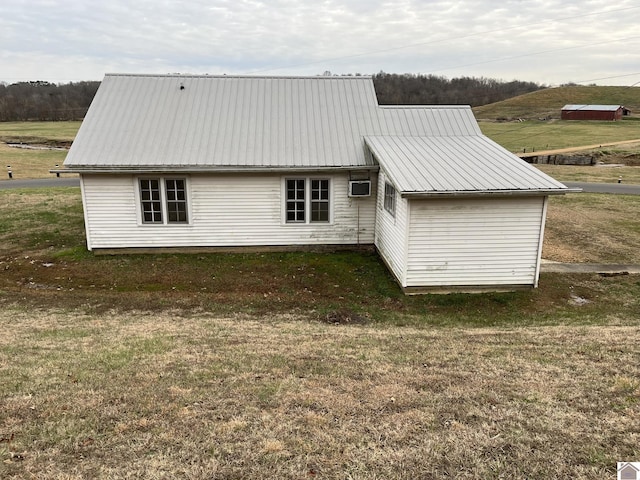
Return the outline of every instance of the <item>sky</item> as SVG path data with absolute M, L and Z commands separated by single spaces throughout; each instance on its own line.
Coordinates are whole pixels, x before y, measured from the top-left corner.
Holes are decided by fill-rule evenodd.
M 447 77 L 483 77 L 506 81 L 519 80 L 555 86 L 572 82 L 579 84 L 640 86 L 640 1 L 570 0 L 391 0 L 10 0 L 2 0 L 0 7 L 0 82 L 10 83 L 39 80 L 60 83 L 102 79 L 105 73 L 268 75 L 370 74 L 379 72 L 429 74 Z

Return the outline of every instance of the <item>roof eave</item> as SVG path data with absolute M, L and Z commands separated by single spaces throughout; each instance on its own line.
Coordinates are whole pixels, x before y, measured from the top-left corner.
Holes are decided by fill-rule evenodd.
M 186 166 L 182 167 L 160 166 L 151 166 L 147 167 L 133 166 L 128 167 L 124 166 L 97 167 L 95 166 L 73 166 L 50 170 L 49 173 L 72 174 L 165 174 L 170 173 L 175 174 L 210 173 L 280 173 L 346 171 L 364 170 L 373 171 L 378 171 L 379 165 L 370 165 L 332 166 L 280 166 L 252 167 L 230 166 L 202 167 Z
M 571 193 L 579 193 L 583 190 L 579 188 L 562 188 L 560 189 L 540 189 L 506 190 L 464 191 L 438 191 L 410 192 L 404 191 L 400 193 L 401 197 L 410 199 L 415 198 L 440 198 L 463 197 L 483 197 L 492 196 L 496 197 L 513 196 L 537 196 L 560 195 Z

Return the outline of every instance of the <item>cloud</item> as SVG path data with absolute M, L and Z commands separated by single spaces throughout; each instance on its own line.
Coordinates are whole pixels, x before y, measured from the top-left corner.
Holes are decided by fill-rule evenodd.
M 84 0 L 27 0 L 5 3 L 0 9 L 0 81 L 46 80 L 58 82 L 101 79 L 105 72 L 245 74 L 254 72 L 268 74 L 317 74 L 327 70 L 337 73 L 375 73 L 381 70 L 389 72 L 431 73 L 447 76 L 478 76 L 535 81 L 552 84 L 620 74 L 620 84 L 636 83 L 639 77 L 623 77 L 638 69 L 639 37 L 634 30 L 640 21 L 640 5 L 624 0 L 613 6 L 602 0 L 551 0 L 531 1 L 505 0 L 497 4 L 487 0 L 398 0 L 319 0 L 314 2 L 298 0 L 193 0 L 186 2 L 172 0 L 91 2 Z

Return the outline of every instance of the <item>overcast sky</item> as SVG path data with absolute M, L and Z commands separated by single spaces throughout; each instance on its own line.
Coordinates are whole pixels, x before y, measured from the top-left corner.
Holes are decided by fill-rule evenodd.
M 640 1 L 570 0 L 392 0 L 87 0 L 2 0 L 0 7 L 0 82 L 40 80 L 62 83 L 85 80 L 101 80 L 105 73 L 182 73 L 207 74 L 314 75 L 329 71 L 335 74 L 411 73 L 434 74 L 450 78 L 464 76 L 530 81 L 554 86 L 569 82 L 606 85 L 640 85 Z

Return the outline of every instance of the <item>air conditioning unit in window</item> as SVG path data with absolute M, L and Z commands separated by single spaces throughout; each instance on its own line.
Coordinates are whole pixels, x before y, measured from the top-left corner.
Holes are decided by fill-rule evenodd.
M 348 197 L 366 197 L 371 195 L 371 180 L 353 180 L 349 182 L 349 188 Z

